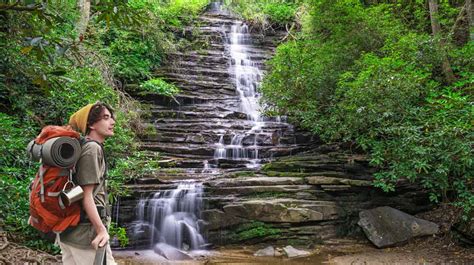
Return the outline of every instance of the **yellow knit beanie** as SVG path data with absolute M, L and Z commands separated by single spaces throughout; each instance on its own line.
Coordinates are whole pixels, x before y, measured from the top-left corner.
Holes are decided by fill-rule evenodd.
M 79 130 L 84 134 L 86 134 L 87 128 L 87 122 L 89 114 L 91 109 L 94 104 L 89 104 L 79 110 L 72 115 L 69 120 L 69 123 L 74 129 Z

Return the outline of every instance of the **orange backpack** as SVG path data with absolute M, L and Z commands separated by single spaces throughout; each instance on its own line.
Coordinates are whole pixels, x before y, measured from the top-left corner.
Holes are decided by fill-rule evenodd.
M 70 181 L 75 169 L 73 165 L 71 168 L 63 168 L 50 166 L 42 163 L 30 187 L 30 213 L 29 224 L 35 228 L 45 233 L 54 232 L 61 232 L 71 226 L 76 226 L 80 220 L 81 207 L 80 202 L 75 202 L 68 206 L 64 205 L 61 200 L 60 194 L 67 182 Z M 46 126 L 41 132 L 35 140 L 35 143 L 39 145 L 43 144 L 48 140 L 55 137 L 63 137 L 65 136 L 80 139 L 80 135 L 69 126 Z

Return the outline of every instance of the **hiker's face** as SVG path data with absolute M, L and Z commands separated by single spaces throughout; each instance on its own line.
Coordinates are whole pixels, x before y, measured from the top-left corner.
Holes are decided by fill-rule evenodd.
M 96 132 L 98 134 L 104 138 L 109 137 L 114 135 L 114 129 L 115 121 L 111 114 L 107 108 L 104 108 L 101 113 L 101 119 L 94 123 L 91 127 L 92 130 L 93 128 Z

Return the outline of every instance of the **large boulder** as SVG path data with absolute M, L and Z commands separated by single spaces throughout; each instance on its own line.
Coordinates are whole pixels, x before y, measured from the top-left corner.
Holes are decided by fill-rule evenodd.
M 381 248 L 390 246 L 404 242 L 414 237 L 434 234 L 438 233 L 439 229 L 438 225 L 434 223 L 421 219 L 415 217 L 393 208 L 385 206 L 369 210 L 360 211 L 359 215 L 360 219 L 358 223 L 362 228 L 370 241 L 378 247 Z

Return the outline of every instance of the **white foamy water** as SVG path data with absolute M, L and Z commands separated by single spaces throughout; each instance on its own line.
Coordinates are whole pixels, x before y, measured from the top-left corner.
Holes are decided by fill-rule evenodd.
M 132 230 L 135 235 L 145 234 L 148 230 L 147 238 L 151 247 L 158 243 L 164 243 L 180 249 L 189 249 L 194 250 L 199 249 L 204 245 L 205 241 L 201 233 L 198 225 L 200 213 L 202 209 L 202 197 L 203 189 L 202 184 L 190 183 L 180 183 L 176 189 L 161 191 L 154 193 L 151 198 L 141 199 L 137 206 L 137 214 L 138 220 L 133 223 Z
M 240 102 L 239 111 L 246 114 L 252 125 L 251 129 L 245 132 L 233 132 L 230 144 L 224 144 L 224 134 L 220 135 L 220 139 L 215 145 L 214 159 L 226 159 L 239 160 L 243 159 L 248 160 L 247 167 L 254 168 L 260 166 L 259 153 L 257 139 L 258 134 L 263 134 L 261 129 L 264 124 L 261 114 L 259 102 L 260 96 L 258 88 L 262 79 L 262 72 L 250 58 L 248 50 L 251 46 L 251 36 L 249 33 L 248 25 L 239 21 L 231 25 L 231 31 L 228 37 L 231 65 L 229 70 L 235 79 L 235 86 L 240 98 Z M 253 145 L 242 145 L 244 138 L 251 135 L 255 135 Z

